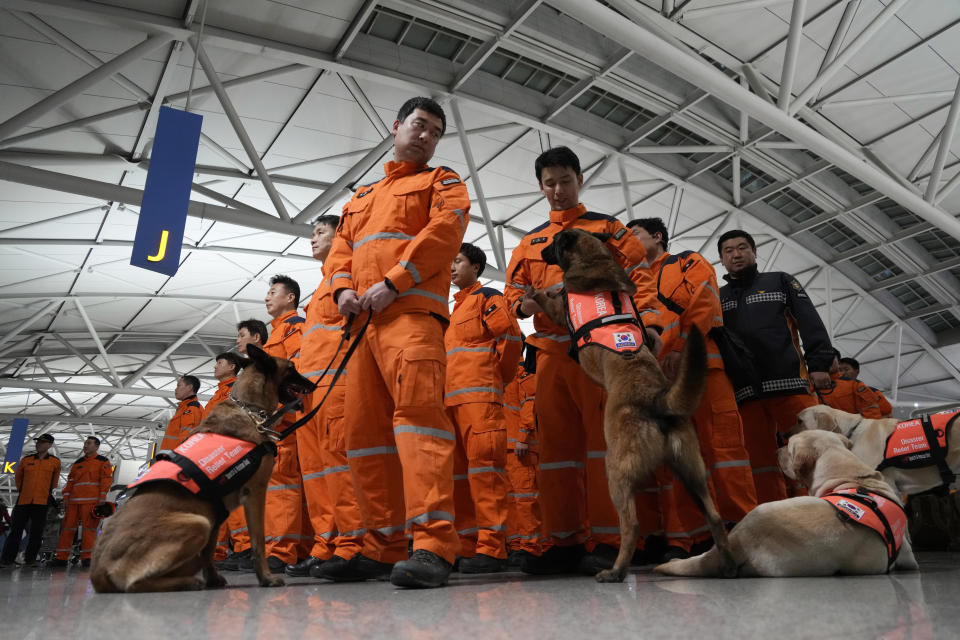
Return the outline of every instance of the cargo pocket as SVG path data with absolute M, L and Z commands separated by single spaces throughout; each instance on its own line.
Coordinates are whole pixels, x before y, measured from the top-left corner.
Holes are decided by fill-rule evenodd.
M 741 419 L 735 402 L 732 397 L 724 397 L 711 400 L 712 445 L 721 449 L 726 449 L 744 446 Z
M 445 357 L 441 347 L 423 346 L 406 348 L 399 356 L 400 362 L 397 383 L 396 404 L 398 408 L 419 407 L 443 410 L 443 396 L 445 365 Z

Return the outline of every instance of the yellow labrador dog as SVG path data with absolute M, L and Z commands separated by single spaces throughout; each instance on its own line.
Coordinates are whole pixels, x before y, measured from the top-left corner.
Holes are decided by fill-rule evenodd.
M 279 402 L 289 402 L 313 390 L 316 385 L 300 375 L 290 360 L 272 357 L 251 344 L 247 347 L 250 362 L 239 375 L 229 398 L 217 405 L 176 451 L 171 460 L 156 461 L 128 501 L 107 522 L 93 550 L 90 578 L 97 593 L 190 590 L 221 587 L 227 583 L 212 564 L 219 525 L 229 512 L 243 504 L 249 531 L 255 570 L 261 587 L 284 586 L 284 579 L 271 573 L 265 559 L 264 519 L 265 499 L 276 451 L 270 437 L 258 428 L 264 417 L 275 410 Z M 187 477 L 187 468 L 173 462 L 185 458 L 196 466 L 197 474 Z M 190 457 L 194 451 L 204 451 L 199 457 Z
M 853 442 L 852 451 L 869 466 L 875 469 L 884 462 L 887 440 L 897 428 L 898 420 L 894 418 L 880 419 L 869 419 L 824 405 L 818 405 L 804 409 L 798 415 L 798 423 L 794 431 L 816 429 L 841 433 Z M 913 495 L 939 487 L 944 483 L 936 464 L 913 468 L 900 468 L 887 465 L 881 470 L 887 481 L 902 493 Z M 946 459 L 947 466 L 955 474 L 960 474 L 960 413 L 947 423 L 945 436 L 948 447 Z
M 773 577 L 883 574 L 887 572 L 890 559 L 886 542 L 878 532 L 840 515 L 842 511 L 821 497 L 838 491 L 861 488 L 899 505 L 898 495 L 885 481 L 882 475 L 863 462 L 850 451 L 851 442 L 842 435 L 823 431 L 807 431 L 791 436 L 787 446 L 778 451 L 780 466 L 788 477 L 802 481 L 809 489 L 810 495 L 761 504 L 736 525 L 729 536 L 730 548 L 737 564 L 739 577 Z M 653 568 L 658 573 L 677 576 L 722 576 L 722 562 L 716 550 L 712 549 L 700 556 L 670 562 Z M 918 568 L 909 540 L 904 534 L 893 568 L 913 571 Z M 899 524 L 892 523 L 895 529 L 906 526 L 905 515 Z
M 621 354 L 592 341 L 579 349 L 579 360 L 584 372 L 607 392 L 603 426 L 607 452 L 605 463 L 610 494 L 619 516 L 621 547 L 613 567 L 598 573 L 595 578 L 601 582 L 618 582 L 624 580 L 635 547 L 639 528 L 636 510 L 635 493 L 640 483 L 664 462 L 681 482 L 707 521 L 718 550 L 727 550 L 726 531 L 710 495 L 696 431 L 690 418 L 702 398 L 706 373 L 705 341 L 695 326 L 685 346 L 676 380 L 671 384 L 664 375 L 654 354 L 628 332 L 638 349 Z M 563 271 L 563 283 L 566 294 L 613 292 L 631 295 L 637 290 L 605 245 L 605 234 L 593 234 L 580 230 L 566 230 L 557 234 L 543 254 L 548 263 L 557 264 Z M 567 325 L 568 312 L 560 298 L 530 289 L 526 294 L 536 301 L 553 322 L 561 326 Z M 731 575 L 734 569 L 732 562 L 727 565 Z

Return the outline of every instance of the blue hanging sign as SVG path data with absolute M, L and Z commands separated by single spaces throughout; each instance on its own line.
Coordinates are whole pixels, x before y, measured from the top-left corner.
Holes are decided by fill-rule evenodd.
M 6 452 L 2 468 L 2 475 L 14 474 L 21 457 L 26 436 L 29 421 L 25 418 L 14 419 L 9 441 L 6 448 Z
M 162 106 L 159 115 L 130 264 L 172 276 L 178 271 L 202 122 L 202 116 Z

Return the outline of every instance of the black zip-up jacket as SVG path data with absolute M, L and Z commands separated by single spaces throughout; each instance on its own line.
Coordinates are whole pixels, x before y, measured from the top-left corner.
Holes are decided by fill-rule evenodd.
M 761 389 L 755 390 L 748 387 L 735 390 L 738 403 L 756 396 L 798 395 L 809 393 L 807 371 L 827 372 L 834 356 L 827 331 L 811 300 L 797 280 L 789 274 L 782 272 L 758 272 L 756 265 L 743 271 L 737 278 L 723 276 L 727 283 L 719 289 L 724 325 L 738 334 L 753 353 L 755 363 L 761 382 Z

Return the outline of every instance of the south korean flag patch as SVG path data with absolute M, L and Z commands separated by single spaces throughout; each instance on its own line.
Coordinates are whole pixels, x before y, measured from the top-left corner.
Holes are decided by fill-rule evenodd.
M 614 345 L 617 350 L 634 349 L 638 348 L 637 341 L 633 332 L 615 332 L 613 335 L 614 341 Z

